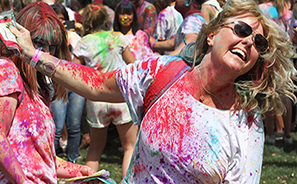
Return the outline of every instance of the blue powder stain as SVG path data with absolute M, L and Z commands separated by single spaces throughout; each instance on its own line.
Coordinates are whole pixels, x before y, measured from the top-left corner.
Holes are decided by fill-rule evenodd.
M 222 45 L 219 46 L 222 47 Z
M 218 36 L 217 39 L 218 40 L 219 40 Z

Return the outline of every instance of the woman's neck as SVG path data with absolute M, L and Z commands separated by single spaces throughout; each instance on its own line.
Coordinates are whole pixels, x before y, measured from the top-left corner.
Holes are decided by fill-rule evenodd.
M 234 85 L 227 80 L 223 76 L 223 80 L 221 80 L 221 77 L 218 77 L 219 73 L 216 73 L 216 69 L 208 66 L 199 65 L 201 66 L 196 66 L 193 70 L 186 75 L 187 87 L 186 87 L 193 97 L 194 97 L 201 102 L 209 106 L 214 107 L 221 109 L 230 109 L 234 108 L 236 92 Z
M 134 34 L 132 32 L 132 28 L 130 27 L 126 27 L 122 26 L 121 29 L 122 34 L 126 35 L 129 34 Z

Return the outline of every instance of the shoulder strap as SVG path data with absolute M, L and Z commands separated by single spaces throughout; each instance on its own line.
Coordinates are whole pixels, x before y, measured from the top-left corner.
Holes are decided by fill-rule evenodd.
M 167 64 L 157 73 L 155 77 L 152 81 L 148 89 L 144 98 L 143 111 L 143 117 L 148 110 L 159 98 L 170 86 L 186 72 L 191 68 L 181 59 L 176 61 L 176 60 L 172 61 Z
M 16 108 L 18 108 L 22 101 L 24 96 L 24 89 L 23 87 L 22 95 L 19 101 L 19 103 L 18 103 Z

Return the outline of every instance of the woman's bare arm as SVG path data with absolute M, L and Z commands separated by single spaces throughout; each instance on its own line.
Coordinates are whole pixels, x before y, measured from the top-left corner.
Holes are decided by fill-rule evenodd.
M 115 75 L 116 71 L 106 73 L 102 73 L 90 67 L 85 66 L 74 63 L 61 60 L 53 56 L 43 53 L 40 58 L 35 68 L 42 73 L 48 76 L 70 90 L 90 100 L 95 101 L 118 102 L 124 102 L 124 99 L 121 93 L 117 84 Z M 17 38 L 18 43 L 22 49 L 23 53 L 28 57 L 32 58 L 36 50 L 33 46 L 30 35 L 30 32 L 20 25 L 18 24 L 17 26 L 19 30 L 14 27 L 10 27 L 10 29 Z M 30 63 L 30 61 L 23 56 L 23 61 Z
M 0 127 L 0 150 L 2 150 L 0 153 L 0 169 L 3 173 L 9 180 L 10 182 L 15 183 L 22 183 L 28 179 L 21 168 L 19 163 L 15 156 L 15 154 L 12 149 L 7 138 L 10 128 L 12 124 L 17 104 L 17 93 L 13 93 L 13 94 L 6 96 L 0 97 L 0 118 L 1 122 Z
M 136 59 L 132 52 L 131 51 L 129 47 L 125 47 L 127 48 L 124 50 L 122 54 L 123 58 L 123 60 L 124 60 L 126 64 L 133 63 L 134 63 Z

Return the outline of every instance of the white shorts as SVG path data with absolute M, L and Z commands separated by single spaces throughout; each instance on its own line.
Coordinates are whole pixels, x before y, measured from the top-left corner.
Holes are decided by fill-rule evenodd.
M 131 119 L 128 107 L 126 103 L 115 103 L 99 102 L 95 102 L 87 100 L 86 105 L 87 116 L 87 120 L 89 124 L 92 128 L 102 128 L 107 127 L 111 122 L 115 125 L 119 125 L 127 123 L 128 123 L 133 119 Z

